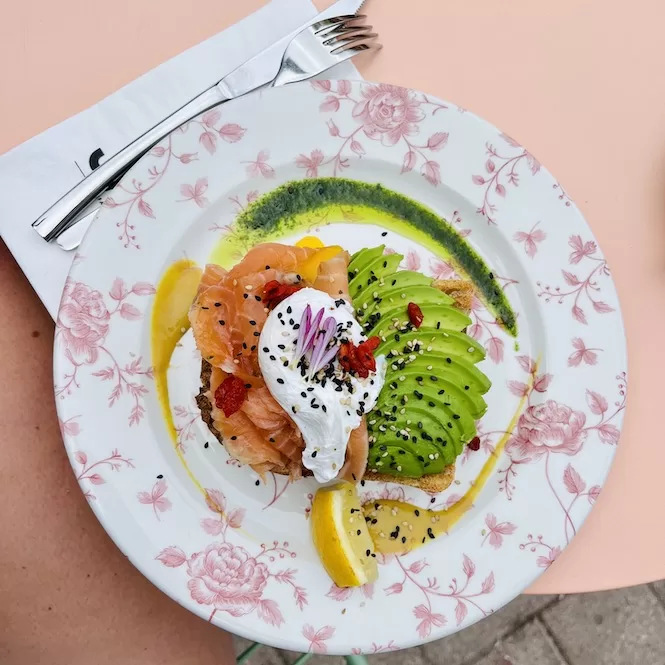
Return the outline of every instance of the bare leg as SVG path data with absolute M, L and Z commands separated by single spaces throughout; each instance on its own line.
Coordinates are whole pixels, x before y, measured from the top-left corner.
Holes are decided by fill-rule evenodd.
M 178 606 L 143 577 L 121 554 L 97 521 L 77 485 L 64 451 L 56 417 L 52 388 L 52 321 L 0 240 L 0 457 L 0 661 L 5 665 L 73 665 L 92 663 L 99 665 L 183 665 L 228 665 L 235 662 L 230 636 Z

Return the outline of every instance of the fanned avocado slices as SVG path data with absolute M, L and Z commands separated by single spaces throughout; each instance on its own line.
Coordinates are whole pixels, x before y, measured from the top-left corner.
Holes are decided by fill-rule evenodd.
M 403 256 L 396 254 L 383 255 L 384 246 L 360 250 L 353 256 L 349 266 L 350 290 L 358 319 L 368 337 L 377 336 L 381 341 L 374 355 L 385 355 L 388 362 L 385 383 L 376 405 L 367 417 L 370 436 L 369 468 L 379 473 L 408 478 L 440 473 L 462 453 L 465 445 L 476 436 L 476 421 L 485 413 L 487 406 L 483 396 L 491 386 L 490 381 L 476 365 L 486 357 L 484 348 L 464 332 L 471 322 L 467 314 L 456 307 L 454 299 L 433 285 L 433 280 L 417 272 L 397 270 Z M 417 328 L 409 314 L 409 303 L 418 305 L 422 320 Z

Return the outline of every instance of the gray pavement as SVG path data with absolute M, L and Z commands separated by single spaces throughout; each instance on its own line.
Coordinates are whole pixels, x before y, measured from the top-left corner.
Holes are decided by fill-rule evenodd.
M 665 665 L 665 580 L 657 583 L 613 591 L 565 596 L 520 596 L 501 610 L 468 629 L 443 640 L 419 648 L 368 657 L 371 665 Z M 253 653 L 247 665 L 292 665 L 298 655 L 264 647 Z M 316 656 L 308 662 L 312 665 L 345 665 L 342 658 Z M 237 638 L 236 647 L 239 654 L 249 643 Z

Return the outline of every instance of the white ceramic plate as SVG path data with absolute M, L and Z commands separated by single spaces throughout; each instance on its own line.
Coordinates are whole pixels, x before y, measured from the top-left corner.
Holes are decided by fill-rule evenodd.
M 616 293 L 605 261 L 583 217 L 557 182 L 525 148 L 469 112 L 416 91 L 364 82 L 322 81 L 256 94 L 207 113 L 167 138 L 134 168 L 112 192 L 75 260 L 59 312 L 55 349 L 55 387 L 63 434 L 74 471 L 96 514 L 117 545 L 148 578 L 185 607 L 224 628 L 261 642 L 295 650 L 335 653 L 369 653 L 407 647 L 448 635 L 488 615 L 516 596 L 555 560 L 576 533 L 598 496 L 618 444 L 626 392 L 625 341 Z M 447 535 L 410 554 L 385 558 L 376 585 L 347 591 L 332 586 L 310 542 L 308 514 L 315 483 L 307 479 L 286 487 L 284 478 L 269 476 L 266 484 L 228 458 L 201 422 L 193 397 L 198 390 L 199 362 L 190 336 L 176 352 L 169 377 L 179 442 L 174 450 L 156 400 L 150 364 L 150 316 L 154 287 L 169 264 L 184 255 L 203 264 L 221 238 L 234 232 L 234 217 L 247 203 L 285 182 L 319 175 L 379 182 L 422 203 L 449 220 L 493 268 L 519 317 L 518 344 L 501 330 L 481 305 L 473 309 L 470 333 L 488 349 L 482 367 L 493 383 L 481 429 L 482 448 L 457 460 L 457 483 L 433 500 L 418 491 L 369 483 L 362 489 L 367 495 L 406 498 L 422 505 L 447 506 L 464 493 L 499 440 L 525 392 L 528 403 L 490 479 L 472 509 Z M 407 267 L 445 278 L 452 270 L 443 260 L 410 238 L 352 219 L 320 219 L 315 232 L 327 243 L 339 243 L 351 251 L 383 242 L 406 256 Z

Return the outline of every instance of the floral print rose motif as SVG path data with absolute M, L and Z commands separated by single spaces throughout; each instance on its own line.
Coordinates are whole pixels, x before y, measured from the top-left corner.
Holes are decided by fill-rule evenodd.
M 329 134 L 343 142 L 335 154 L 327 156 L 319 149 L 313 150 L 309 155 L 301 154 L 295 160 L 297 166 L 306 169 L 306 177 L 316 177 L 329 166 L 334 176 L 351 165 L 350 157 L 361 158 L 366 154 L 363 139 L 379 142 L 386 148 L 396 148 L 400 146 L 407 151 L 403 155 L 401 173 L 406 174 L 420 165 L 420 173 L 432 186 L 441 184 L 441 165 L 432 155 L 446 147 L 450 135 L 446 132 L 436 132 L 424 140 L 415 138 L 420 135 L 421 123 L 428 115 L 447 108 L 441 104 L 430 100 L 426 95 L 398 86 L 387 84 L 366 84 L 360 87 L 359 97 L 352 96 L 352 87 L 349 81 L 313 81 L 314 89 L 327 95 L 319 107 L 322 113 L 337 113 L 342 109 L 343 129 L 332 118 L 327 121 Z
M 67 278 L 56 325 L 55 342 L 58 347 L 64 349 L 63 354 L 70 365 L 55 388 L 55 396 L 63 400 L 79 387 L 79 373 L 103 365 L 90 373 L 101 381 L 108 381 L 112 387 L 108 397 L 109 406 L 113 406 L 124 397 L 129 397 L 131 405 L 128 420 L 130 425 L 139 425 L 145 413 L 143 398 L 149 392 L 145 385 L 145 379 L 152 380 L 152 368 L 143 364 L 142 357 L 131 354 L 123 365 L 105 344 L 112 322 L 118 318 L 128 321 L 139 321 L 142 317 L 142 311 L 136 306 L 137 298 L 155 294 L 154 286 L 145 282 L 138 282 L 130 287 L 119 276 L 114 281 L 106 296 L 99 291 L 83 283 Z
M 306 590 L 295 583 L 296 569 L 273 570 L 273 563 L 286 558 L 294 559 L 297 555 L 289 549 L 288 543 L 275 542 L 270 546 L 262 544 L 258 553 L 254 555 L 244 547 L 230 542 L 230 532 L 241 527 L 245 512 L 242 508 L 227 512 L 227 499 L 220 490 L 208 489 L 206 493 L 206 503 L 209 510 L 217 515 L 215 519 L 207 518 L 202 521 L 202 528 L 206 533 L 218 535 L 220 539 L 208 545 L 203 551 L 197 552 L 188 557 L 181 548 L 173 546 L 163 549 L 156 558 L 164 565 L 170 568 L 185 567 L 188 578 L 187 587 L 193 600 L 202 605 L 209 605 L 212 609 L 208 621 L 212 621 L 217 612 L 225 612 L 235 617 L 243 616 L 255 612 L 262 621 L 277 627 L 284 623 L 284 617 L 277 602 L 265 597 L 271 583 L 284 584 L 292 586 L 294 602 L 301 611 L 308 602 Z

